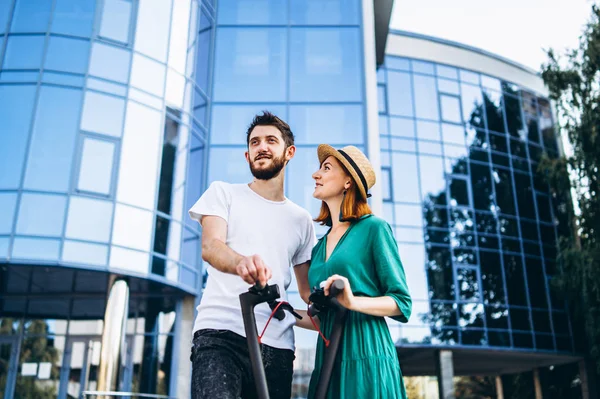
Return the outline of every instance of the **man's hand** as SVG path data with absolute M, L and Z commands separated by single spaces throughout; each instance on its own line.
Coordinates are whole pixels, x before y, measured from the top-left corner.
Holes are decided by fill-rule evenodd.
M 272 276 L 270 268 L 265 265 L 259 255 L 253 255 L 251 256 L 242 256 L 236 266 L 236 273 L 245 281 L 249 284 L 253 284 L 257 283 L 262 287 L 266 286 L 268 281 Z

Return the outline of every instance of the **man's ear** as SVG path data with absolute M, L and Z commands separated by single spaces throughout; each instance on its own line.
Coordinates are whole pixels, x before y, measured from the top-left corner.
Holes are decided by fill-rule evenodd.
M 285 152 L 286 152 L 285 157 L 287 161 L 291 160 L 294 156 L 296 151 L 296 147 L 293 145 L 292 145 L 288 147 Z
M 245 154 L 246 161 L 250 164 L 249 153 L 250 152 L 246 151 Z

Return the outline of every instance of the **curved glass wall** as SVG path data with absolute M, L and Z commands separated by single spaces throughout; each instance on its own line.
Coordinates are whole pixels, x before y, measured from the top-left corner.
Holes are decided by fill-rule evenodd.
M 549 101 L 526 89 L 493 77 L 444 65 L 388 56 L 378 72 L 378 81 L 382 174 L 385 217 L 394 228 L 413 299 L 413 315 L 407 325 L 390 324 L 399 345 L 475 346 L 546 351 L 573 351 L 569 323 L 564 303 L 555 298 L 549 287 L 549 278 L 557 271 L 556 254 L 557 233 L 555 223 L 556 206 L 547 187 L 536 175 L 536 169 L 543 151 L 554 157 L 558 154 Z
M 0 396 L 8 398 L 71 398 L 80 396 L 85 387 L 89 390 L 96 390 L 108 283 L 108 275 L 102 272 L 65 268 L 53 272 L 36 266 L 10 266 L 0 271 Z M 162 297 L 148 297 L 136 282 L 132 280 L 128 317 L 125 336 L 125 354 L 122 361 L 119 390 L 127 392 L 141 392 L 168 395 L 171 384 L 176 378 L 171 372 L 177 357 L 174 352 L 173 341 L 178 333 L 176 319 L 176 302 L 181 294 L 172 288 Z M 154 284 L 157 291 L 165 286 Z
M 214 9 L 212 4 L 195 1 L 65 0 L 44 1 L 11 0 L 0 3 L 0 202 L 3 210 L 0 216 L 0 258 L 13 263 L 41 263 L 93 268 L 152 278 L 194 293 L 199 289 L 199 226 L 188 221 L 184 210 L 199 194 L 203 181 L 210 93 L 210 76 L 214 30 Z

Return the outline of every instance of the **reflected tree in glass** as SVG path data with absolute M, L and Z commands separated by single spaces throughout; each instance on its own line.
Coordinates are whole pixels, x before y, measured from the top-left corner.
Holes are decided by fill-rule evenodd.
M 48 324 L 43 320 L 34 320 L 27 326 L 26 331 L 28 337 L 24 338 L 20 350 L 19 366 L 25 363 L 40 363 L 44 362 L 51 363 L 50 381 L 57 381 L 59 376 L 59 369 L 57 365 L 59 357 L 58 349 L 53 346 L 53 338 L 46 336 L 49 332 Z M 37 381 L 35 376 L 28 377 L 18 376 L 15 391 L 15 397 L 20 398 L 32 398 L 47 399 L 56 398 L 57 394 L 57 384 L 41 384 Z

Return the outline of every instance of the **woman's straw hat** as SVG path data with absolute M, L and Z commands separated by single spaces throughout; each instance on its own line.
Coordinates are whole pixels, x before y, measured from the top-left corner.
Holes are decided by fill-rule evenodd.
M 333 156 L 344 165 L 353 178 L 364 200 L 371 196 L 368 191 L 376 182 L 375 173 L 368 159 L 359 149 L 354 146 L 346 146 L 339 150 L 334 149 L 332 146 L 325 144 L 318 145 L 318 155 L 319 163 L 322 164 L 329 156 Z

